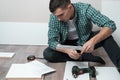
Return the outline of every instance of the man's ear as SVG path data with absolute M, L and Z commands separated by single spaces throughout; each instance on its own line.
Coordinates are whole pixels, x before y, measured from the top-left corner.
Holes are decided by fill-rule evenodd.
M 71 9 L 73 7 L 72 4 L 70 4 L 66 7 L 69 9 Z

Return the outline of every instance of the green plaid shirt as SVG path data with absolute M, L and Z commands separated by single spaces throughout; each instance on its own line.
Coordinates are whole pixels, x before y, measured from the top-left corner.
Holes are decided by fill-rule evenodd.
M 83 45 L 89 37 L 93 27 L 92 22 L 95 24 L 96 24 L 100 27 L 105 27 L 105 26 L 110 28 L 114 31 L 116 28 L 116 26 L 114 22 L 104 15 L 103 15 L 89 4 L 84 3 L 80 3 L 80 2 L 78 3 L 74 3 L 73 5 L 75 9 L 76 18 L 75 18 L 74 22 L 78 35 L 79 39 L 77 43 L 79 44 L 77 45 Z M 48 43 L 50 48 L 55 50 L 57 45 L 57 44 L 61 44 L 64 43 L 67 37 L 68 30 L 68 26 L 67 22 L 59 21 L 58 21 L 57 17 L 52 14 L 50 16 L 49 28 L 48 35 Z

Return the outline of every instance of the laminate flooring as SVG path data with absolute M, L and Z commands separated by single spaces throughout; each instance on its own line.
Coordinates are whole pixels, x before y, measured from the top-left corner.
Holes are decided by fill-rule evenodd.
M 16 54 L 11 58 L 0 58 L 0 80 L 5 80 L 5 77 L 11 65 L 11 64 L 16 63 L 26 63 L 27 61 L 27 57 L 30 55 L 34 55 L 38 57 L 43 58 L 38 60 L 49 66 L 56 69 L 56 72 L 50 73 L 45 75 L 45 80 L 63 80 L 65 67 L 65 62 L 59 63 L 51 63 L 46 61 L 43 57 L 43 50 L 48 46 L 46 45 L 5 45 L 1 44 L 0 47 L 0 52 L 13 52 Z M 98 63 L 93 62 L 89 62 L 89 65 L 102 66 L 114 66 L 110 59 L 103 48 L 102 47 L 97 49 L 92 53 L 95 55 L 100 56 L 105 60 L 106 64 L 104 65 L 102 65 Z M 90 79 L 93 80 L 95 79 Z

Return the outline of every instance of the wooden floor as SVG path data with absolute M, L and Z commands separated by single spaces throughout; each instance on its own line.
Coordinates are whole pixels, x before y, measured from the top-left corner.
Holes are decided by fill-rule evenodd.
M 0 80 L 5 80 L 5 77 L 11 65 L 11 64 L 16 63 L 26 63 L 27 61 L 27 56 L 32 55 L 33 55 L 43 58 L 43 54 L 42 56 L 43 50 L 48 46 L 38 46 L 28 45 L 30 46 L 26 45 L 0 45 L 0 52 L 14 52 L 16 53 L 14 57 L 12 58 L 0 58 Z M 52 63 L 45 61 L 47 60 L 42 59 L 40 60 L 38 61 L 40 61 L 51 67 L 56 69 L 56 72 L 55 72 L 48 74 L 45 75 L 45 80 L 63 80 L 65 65 L 65 63 Z M 89 65 L 102 66 L 114 66 L 113 64 L 106 53 L 103 48 L 99 48 L 93 52 L 94 55 L 98 55 L 102 57 L 105 60 L 106 64 L 107 65 L 102 65 L 97 63 L 91 62 L 89 62 Z M 94 80 L 96 79 L 92 79 L 90 80 Z

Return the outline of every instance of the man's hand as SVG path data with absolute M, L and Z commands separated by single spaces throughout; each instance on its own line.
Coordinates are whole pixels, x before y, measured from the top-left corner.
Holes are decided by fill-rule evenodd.
M 59 44 L 58 44 L 56 48 L 56 50 L 66 54 L 71 58 L 76 60 L 80 58 L 80 56 L 81 56 L 79 52 L 78 52 L 74 49 L 66 48 L 65 49 L 63 44 L 63 46 Z
M 71 58 L 76 60 L 80 58 L 81 54 L 80 56 L 80 52 L 79 54 L 76 50 L 70 49 L 66 49 L 65 52 L 66 53 L 70 56 L 68 57 L 72 57 Z
M 83 54 L 85 51 L 85 53 L 89 53 L 93 52 L 95 44 L 94 41 L 90 40 L 88 41 L 84 44 L 80 54 Z

